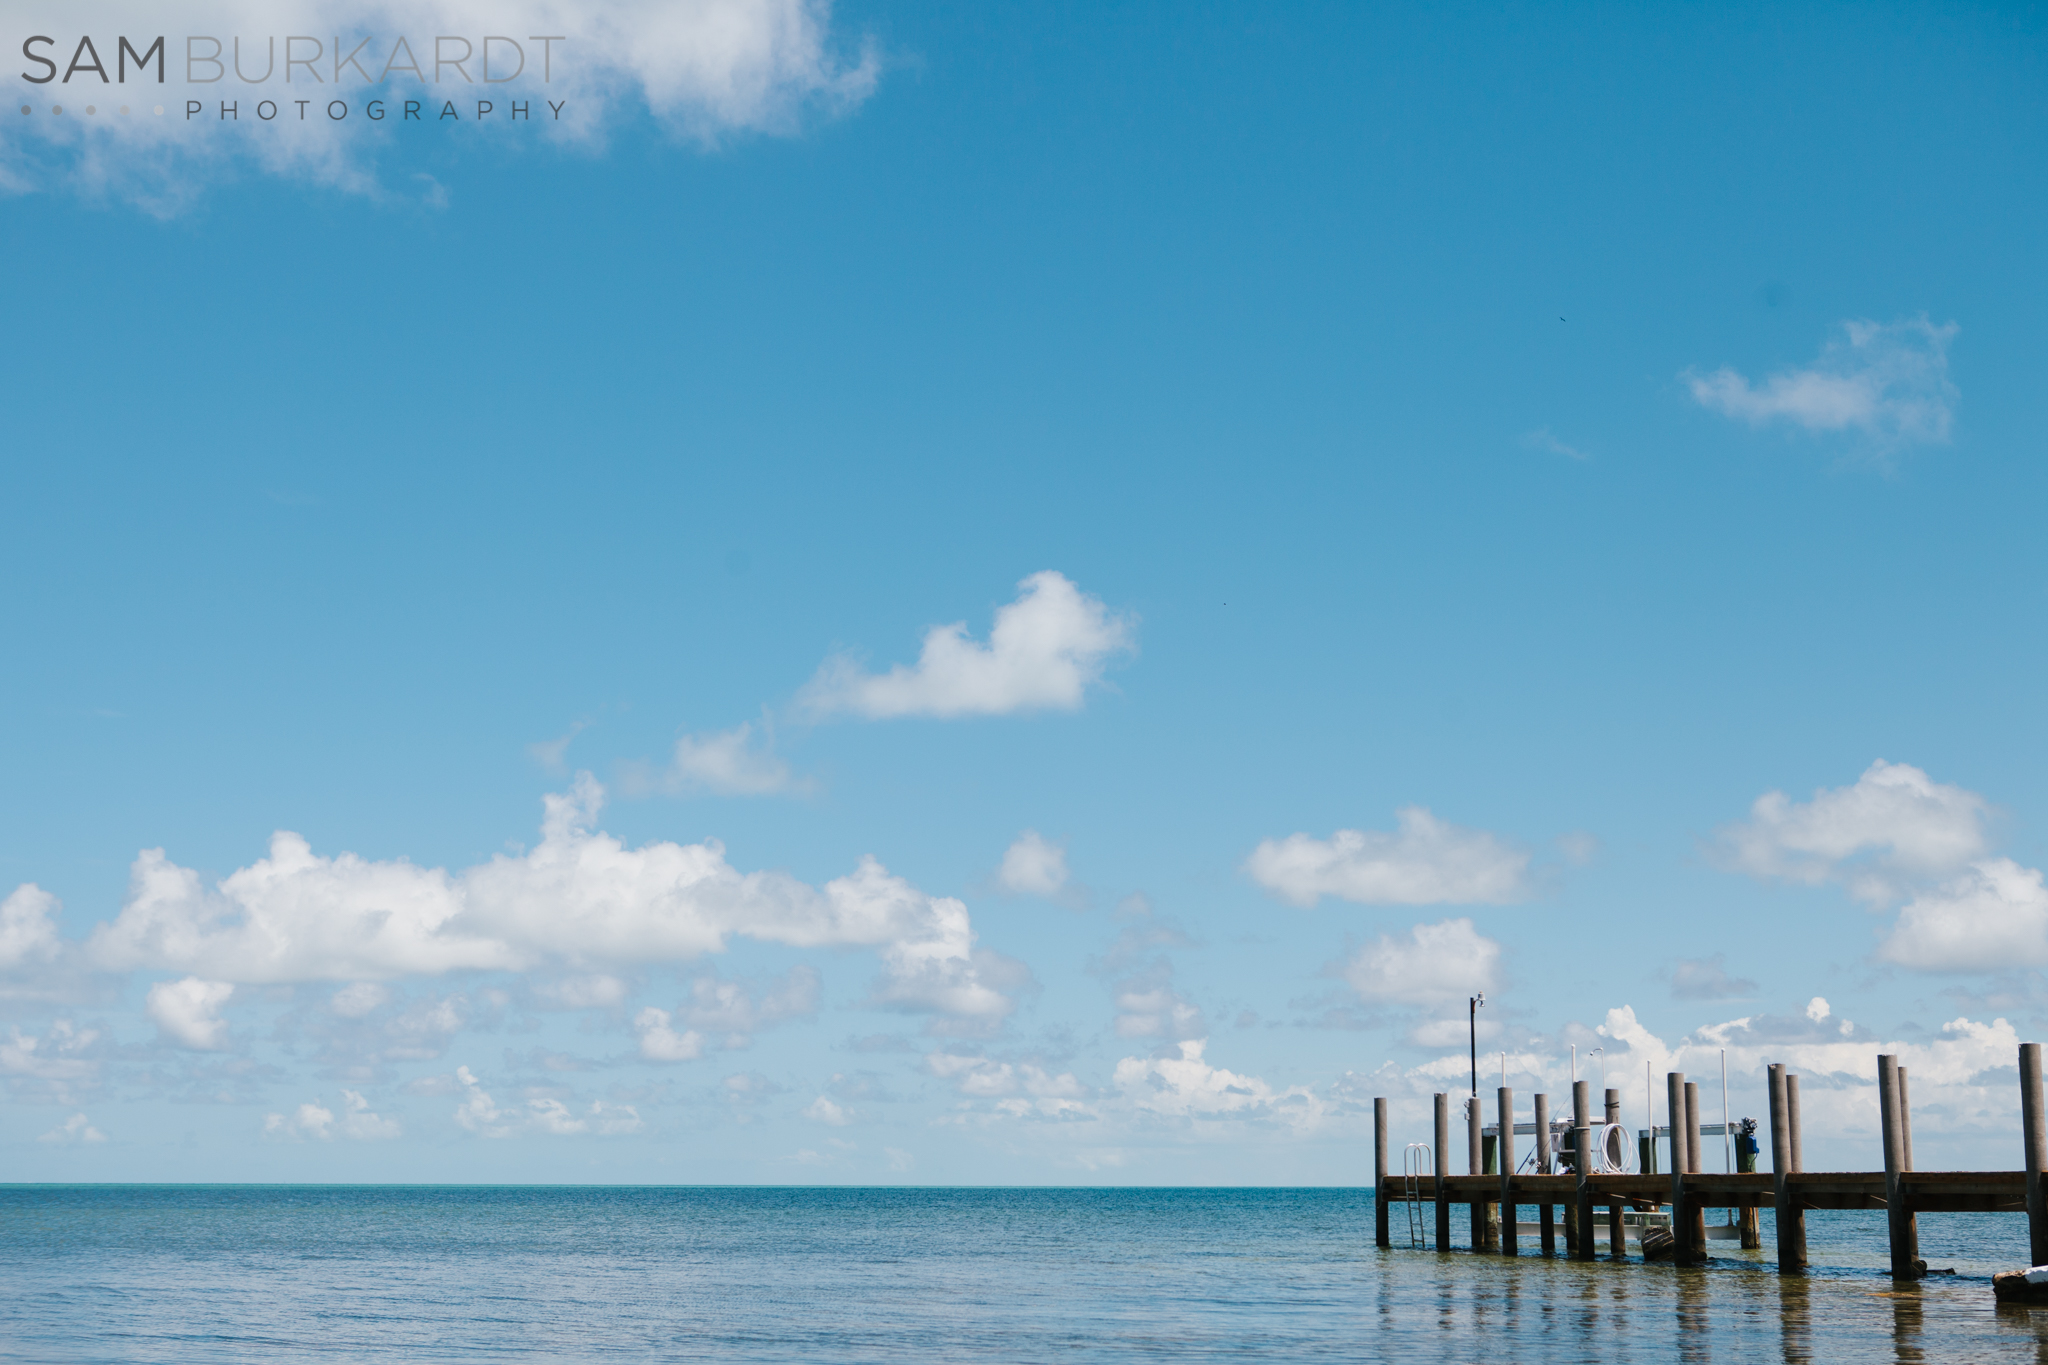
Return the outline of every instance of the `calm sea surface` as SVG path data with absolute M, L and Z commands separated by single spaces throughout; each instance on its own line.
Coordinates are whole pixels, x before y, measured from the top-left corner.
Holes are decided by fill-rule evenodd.
M 1885 1273 L 1882 1214 L 1809 1214 L 1813 1274 L 1781 1281 L 1767 1256 L 1717 1244 L 1714 1263 L 1700 1270 L 1373 1249 L 1370 1192 L 1333 1190 L 0 1186 L 0 1361 L 495 1360 L 943 1361 L 1364 1359 L 1438 1362 L 2048 1360 L 2048 1312 L 1993 1308 L 1989 1273 L 2025 1262 L 2024 1218 L 2014 1215 L 1922 1215 L 1923 1254 L 1959 1273 L 1897 1288 Z

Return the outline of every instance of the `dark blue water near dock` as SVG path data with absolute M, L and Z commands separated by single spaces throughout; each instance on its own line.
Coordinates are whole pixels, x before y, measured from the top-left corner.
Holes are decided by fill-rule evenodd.
M 917 1361 L 1386 1360 L 1439 1362 L 2048 1360 L 2048 1312 L 1993 1308 L 1988 1274 L 2025 1260 L 2024 1218 L 1999 1215 L 1922 1215 L 1923 1252 L 1960 1273 L 1896 1287 L 1886 1275 L 1882 1214 L 1810 1214 L 1811 1275 L 1780 1279 L 1767 1257 L 1718 1243 L 1706 1269 L 1374 1250 L 1370 1192 L 1329 1190 L 0 1186 L 0 1361 L 519 1360 Z

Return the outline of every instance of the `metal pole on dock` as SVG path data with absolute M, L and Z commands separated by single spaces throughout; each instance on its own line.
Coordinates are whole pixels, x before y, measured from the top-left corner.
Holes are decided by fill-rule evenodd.
M 2034 1265 L 2048 1264 L 2048 1192 L 2044 1190 L 2043 1171 L 2048 1168 L 2048 1126 L 2044 1126 L 2042 1057 L 2040 1043 L 2028 1043 L 2020 1045 L 2019 1058 L 2021 1080 L 2026 1204 L 2029 1224 L 2031 1258 Z
M 1448 1094 L 1440 1091 L 1434 1095 L 1434 1148 L 1432 1165 L 1434 1169 L 1434 1190 L 1436 1205 L 1436 1245 L 1438 1252 L 1448 1250 L 1450 1245 L 1450 1206 L 1445 1178 L 1448 1164 L 1449 1125 Z
M 1552 1174 L 1554 1167 L 1548 1109 L 1548 1096 L 1543 1094 L 1533 1096 L 1534 1112 L 1536 1164 L 1538 1174 Z M 1555 1234 L 1554 1206 L 1547 1201 L 1550 1197 L 1547 1192 L 1542 1197 L 1546 1202 L 1539 1204 L 1539 1237 L 1541 1253 L 1546 1256 L 1555 1255 Z
M 1895 1055 L 1880 1054 L 1877 1060 L 1891 1272 L 1895 1280 L 1918 1279 L 1915 1228 L 1901 1178 L 1904 1168 L 1904 1145 Z
M 1687 1217 L 1684 1181 L 1688 1163 L 1686 1083 L 1683 1072 L 1667 1072 L 1667 1106 L 1669 1121 L 1672 1174 L 1670 1198 L 1674 1264 L 1691 1264 L 1689 1222 Z
M 1375 1238 L 1377 1247 L 1386 1248 L 1390 1246 L 1387 1180 L 1388 1152 L 1388 1101 L 1382 1097 L 1374 1097 L 1374 1110 Z
M 1476 1093 L 1468 1099 L 1467 1112 L 1468 1140 L 1468 1175 L 1484 1174 L 1482 1143 L 1482 1120 L 1479 1103 Z M 1471 1241 L 1471 1250 L 1476 1253 L 1485 1249 L 1485 1201 L 1476 1195 L 1469 1202 Z
M 1497 1107 L 1499 1134 L 1497 1149 L 1499 1155 L 1501 1206 L 1500 1252 L 1508 1257 L 1519 1253 L 1516 1205 L 1512 1192 L 1512 1181 L 1516 1162 L 1514 1138 L 1513 1093 L 1511 1088 L 1504 1084 L 1498 1088 Z
M 1592 1154 L 1590 1083 L 1576 1080 L 1573 1084 L 1574 1126 L 1573 1130 L 1576 1183 L 1574 1210 L 1576 1233 L 1574 1252 L 1576 1259 L 1590 1261 L 1595 1259 L 1592 1225 L 1592 1190 L 1591 1186 Z

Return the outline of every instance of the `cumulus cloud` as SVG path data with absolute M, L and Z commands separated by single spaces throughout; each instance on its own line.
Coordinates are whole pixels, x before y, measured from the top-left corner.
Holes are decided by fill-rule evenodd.
M 641 1056 L 648 1061 L 675 1062 L 696 1060 L 704 1055 L 705 1043 L 702 1035 L 693 1030 L 679 1033 L 673 1028 L 673 1018 L 669 1011 L 650 1006 L 641 1010 L 634 1021 Z
M 1958 330 L 1954 322 L 1937 328 L 1924 316 L 1887 324 L 1864 321 L 1846 321 L 1811 366 L 1784 370 L 1757 385 L 1727 366 L 1707 374 L 1688 370 L 1683 376 L 1696 402 L 1757 427 L 1780 420 L 1816 432 L 1858 431 L 1889 445 L 1947 442 L 1958 392 L 1948 377 L 1947 347 Z
M 1123 1058 L 1116 1066 L 1113 1081 L 1125 1099 L 1139 1110 L 1155 1116 L 1189 1122 L 1223 1119 L 1259 1119 L 1301 1130 L 1315 1126 L 1324 1115 L 1325 1104 L 1309 1087 L 1297 1086 L 1277 1091 L 1262 1079 L 1212 1066 L 1203 1058 L 1207 1040 L 1195 1039 L 1180 1042 L 1175 1057 Z
M 165 1037 L 184 1047 L 199 1050 L 219 1050 L 227 1045 L 227 1024 L 218 1014 L 235 990 L 231 983 L 188 977 L 174 982 L 160 982 L 150 988 L 147 997 L 147 1010 Z
M 337 992 L 330 998 L 329 1007 L 336 1016 L 349 1019 L 358 1019 L 368 1015 L 383 1005 L 390 997 L 390 990 L 379 982 L 356 982 Z
M 873 947 L 884 966 L 870 1002 L 882 1007 L 953 1017 L 971 1027 L 991 1027 L 1015 1009 L 1008 992 L 1028 979 L 1018 963 L 978 947 L 966 906 L 956 899 L 929 896 L 867 857 L 849 874 L 817 888 L 780 872 L 738 872 L 715 839 L 691 846 L 659 841 L 633 850 L 594 828 L 603 789 L 584 773 L 567 793 L 547 797 L 540 844 L 457 873 L 353 855 L 320 856 L 296 833 L 275 834 L 268 856 L 211 886 L 155 849 L 138 856 L 120 915 L 95 929 L 86 950 L 101 968 L 188 971 L 218 982 L 375 981 L 469 969 L 523 970 L 546 964 L 582 972 L 608 965 L 687 961 L 723 950 L 734 935 L 796 947 Z
M 1466 1001 L 1474 993 L 1498 990 L 1501 978 L 1501 944 L 1477 932 L 1472 920 L 1460 917 L 1433 924 L 1417 924 L 1403 936 L 1383 935 L 1359 949 L 1342 967 L 1343 977 L 1366 1003 L 1432 1009 Z
M 1088 688 L 1098 682 L 1110 659 L 1135 649 L 1135 618 L 1114 613 L 1057 571 L 1041 571 L 1022 580 L 1017 600 L 998 609 L 987 645 L 970 639 L 965 621 L 934 627 L 926 634 L 916 666 L 896 665 L 884 674 L 867 674 L 855 660 L 843 655 L 829 659 L 799 697 L 801 707 L 816 718 L 840 713 L 873 719 L 913 716 L 953 717 L 1080 709 Z
M 498 119 L 509 119 L 512 99 L 524 100 L 538 116 L 503 130 L 597 151 L 611 128 L 644 112 L 676 136 L 710 145 L 740 134 L 794 134 L 809 117 L 849 111 L 874 90 L 880 62 L 871 45 L 851 54 L 834 34 L 828 0 L 505 0 L 483 8 L 469 0 L 425 0 L 395 10 L 380 0 L 198 0 L 178 11 L 177 33 L 166 37 L 165 85 L 156 84 L 154 65 L 140 87 L 131 61 L 126 86 L 105 84 L 88 70 L 61 79 L 75 53 L 76 28 L 54 49 L 39 49 L 59 65 L 59 80 L 33 89 L 38 116 L 12 119 L 0 133 L 0 168 L 15 191 L 63 185 L 128 199 L 160 214 L 177 213 L 212 180 L 243 167 L 374 196 L 389 193 L 375 167 L 399 134 L 393 119 L 372 123 L 363 107 L 369 99 L 423 99 L 432 113 L 451 100 L 460 120 L 473 122 L 478 99 L 493 100 Z M 118 66 L 117 36 L 163 33 L 162 8 L 135 0 L 107 0 L 91 10 L 92 41 L 106 66 Z M 222 66 L 207 65 L 204 39 L 191 48 L 200 63 L 187 66 L 186 35 L 217 35 Z M 318 101 L 313 118 L 298 120 L 292 99 L 309 95 Z M 202 100 L 210 119 L 184 119 L 186 99 Z M 344 119 L 318 117 L 334 98 L 352 107 Z M 264 122 L 256 106 L 271 99 L 285 116 Z M 238 104 L 236 118 L 218 117 L 222 102 Z M 330 36 L 290 41 L 287 34 Z
M 272 1113 L 267 1116 L 264 1131 L 267 1136 L 328 1141 L 338 1138 L 359 1141 L 395 1139 L 401 1135 L 401 1126 L 397 1121 L 384 1118 L 371 1110 L 368 1102 L 358 1091 L 342 1090 L 343 1112 L 339 1119 L 332 1110 L 315 1102 L 302 1103 L 291 1115 Z
M 0 971 L 10 971 L 48 963 L 56 959 L 62 949 L 54 918 L 59 905 L 56 898 L 31 882 L 20 886 L 0 903 Z
M 1757 991 L 1757 985 L 1749 980 L 1730 976 L 1726 969 L 1726 954 L 1715 954 L 1705 958 L 1681 960 L 1672 970 L 1670 979 L 1673 997 L 1685 1000 L 1717 1000 L 1753 996 Z
M 1508 844 L 1489 832 L 1463 828 L 1438 819 L 1424 807 L 1410 806 L 1397 811 L 1397 832 L 1339 830 L 1327 841 L 1302 833 L 1261 842 L 1247 860 L 1244 868 L 1257 883 L 1294 905 L 1311 906 L 1324 894 L 1365 904 L 1505 904 L 1526 898 L 1531 892 L 1528 852 Z
M 1017 894 L 1056 898 L 1069 889 L 1071 880 L 1064 846 L 1046 839 L 1035 830 L 1025 829 L 1005 852 L 997 873 L 997 882 L 1006 891 Z
M 1984 854 L 1989 805 L 1981 796 L 1954 785 L 1937 783 L 1916 766 L 1879 759 L 1850 787 L 1816 790 L 1810 802 L 1795 802 L 1777 790 L 1756 799 L 1748 820 L 1723 827 L 1717 835 L 1717 850 L 1724 865 L 1754 876 L 1810 884 L 1840 882 L 1859 898 L 1877 905 L 1895 899 L 1910 885 L 1956 872 Z
M 39 1035 L 12 1028 L 8 1038 L 0 1041 L 0 1074 L 17 1086 L 26 1083 L 67 1103 L 76 1091 L 90 1088 L 99 1077 L 102 1040 L 100 1030 L 79 1026 L 67 1018 L 54 1021 Z
M 103 1142 L 107 1140 L 105 1134 L 91 1124 L 86 1114 L 79 1112 L 73 1114 L 61 1124 L 40 1135 L 38 1141 L 43 1143 L 61 1145 L 74 1145 Z
M 1996 971 L 2048 966 L 2048 894 L 2042 872 L 2001 857 L 1981 861 L 1937 887 L 1921 892 L 1901 910 L 1897 923 L 1880 944 L 1879 958 L 1910 968 L 1931 971 Z

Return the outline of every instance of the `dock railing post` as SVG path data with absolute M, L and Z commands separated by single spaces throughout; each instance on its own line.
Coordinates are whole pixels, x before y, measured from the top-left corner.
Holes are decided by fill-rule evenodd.
M 1895 1055 L 1879 1054 L 1878 1059 L 1878 1081 L 1891 1273 L 1894 1279 L 1907 1280 L 1918 1278 L 1915 1262 L 1917 1250 L 1913 1245 L 1911 1218 L 1901 1178 L 1904 1167 L 1903 1140 Z
M 1554 1170 L 1547 1095 L 1539 1094 L 1533 1097 L 1536 1163 L 1537 1174 L 1550 1175 Z M 1545 1192 L 1539 1205 L 1539 1241 L 1541 1253 L 1546 1256 L 1554 1255 L 1556 1247 L 1555 1234 L 1554 1206 L 1549 1202 L 1550 1194 Z
M 1376 1245 L 1381 1248 L 1390 1247 L 1387 1175 L 1389 1139 L 1388 1134 L 1388 1101 L 1382 1097 L 1374 1097 L 1374 1167 L 1375 1233 Z
M 1592 1144 L 1590 1082 L 1576 1081 L 1573 1086 L 1574 1120 L 1573 1134 L 1576 1183 L 1574 1207 L 1576 1230 L 1574 1254 L 1579 1261 L 1595 1260 L 1592 1214 Z
M 2026 1204 L 2029 1224 L 2031 1258 L 2034 1265 L 2048 1264 L 2048 1190 L 2044 1190 L 2043 1171 L 2048 1168 L 2048 1124 L 2044 1124 L 2042 1055 L 2040 1043 L 2025 1043 L 2019 1049 L 2021 1085 Z
M 1448 1093 L 1439 1092 L 1434 1095 L 1434 1146 L 1433 1157 L 1436 1222 L 1436 1249 L 1440 1252 L 1449 1250 L 1451 1238 L 1448 1188 L 1445 1181 L 1448 1166 L 1449 1124 Z
M 1479 1101 L 1474 1093 L 1467 1100 L 1468 1152 L 1468 1174 L 1476 1176 L 1484 1173 L 1482 1119 Z M 1471 1250 L 1476 1253 L 1485 1249 L 1486 1201 L 1475 1189 L 1469 1203 L 1471 1234 Z
M 1500 1253 L 1507 1256 L 1518 1255 L 1518 1235 L 1515 1200 L 1511 1189 L 1516 1162 L 1514 1137 L 1513 1090 L 1504 1084 L 1498 1088 L 1497 1105 L 1499 1136 L 1496 1149 L 1499 1155 L 1501 1203 Z
M 1692 1263 L 1689 1244 L 1690 1221 L 1687 1215 L 1684 1180 L 1687 1171 L 1689 1154 L 1687 1138 L 1688 1114 L 1684 1073 L 1674 1071 L 1667 1073 L 1667 1105 L 1669 1118 L 1671 1162 L 1671 1189 L 1670 1198 L 1674 1264 L 1685 1265 Z

